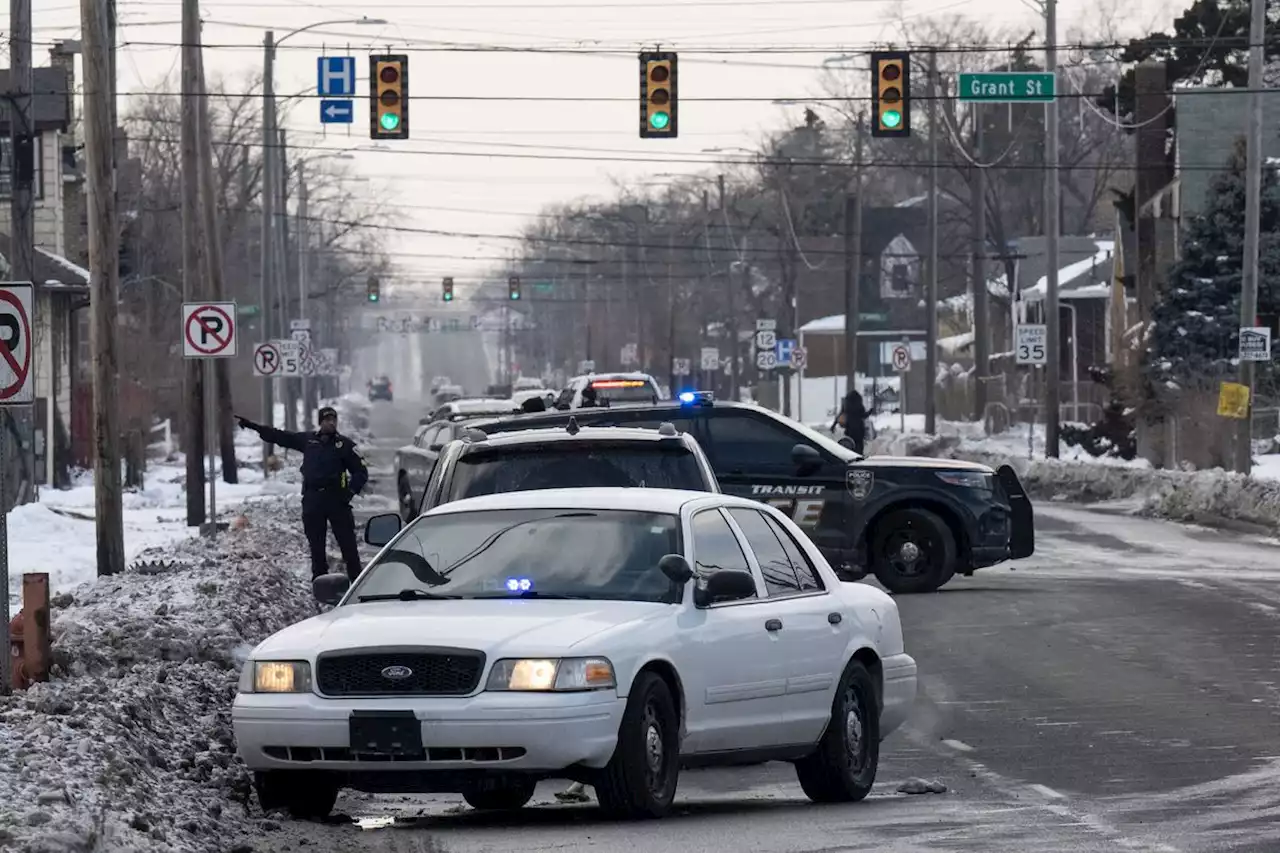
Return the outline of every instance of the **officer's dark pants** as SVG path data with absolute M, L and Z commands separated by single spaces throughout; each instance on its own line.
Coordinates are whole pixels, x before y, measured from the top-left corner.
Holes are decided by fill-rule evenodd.
M 342 489 L 309 491 L 304 493 L 302 502 L 304 531 L 309 544 L 313 578 L 328 572 L 327 545 L 327 532 L 331 528 L 340 550 L 350 578 L 354 581 L 361 571 L 354 517 L 347 494 Z
M 861 454 L 865 454 L 865 440 L 866 436 L 865 429 L 862 430 L 846 431 L 846 436 L 853 442 L 855 452 Z

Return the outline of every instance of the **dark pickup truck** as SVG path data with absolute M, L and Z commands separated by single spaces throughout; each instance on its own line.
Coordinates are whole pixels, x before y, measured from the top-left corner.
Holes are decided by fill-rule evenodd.
M 1011 466 L 995 469 L 964 461 L 911 457 L 864 457 L 827 436 L 766 409 L 746 404 L 717 402 L 703 393 L 682 401 L 534 413 L 471 422 L 467 427 L 495 436 L 501 433 L 565 426 L 571 417 L 580 425 L 655 428 L 665 422 L 693 438 L 705 453 L 723 492 L 755 498 L 789 512 L 845 580 L 857 580 L 871 573 L 891 593 L 917 593 L 937 590 L 958 574 L 969 576 L 977 569 L 1030 556 L 1034 553 L 1034 517 L 1031 503 Z

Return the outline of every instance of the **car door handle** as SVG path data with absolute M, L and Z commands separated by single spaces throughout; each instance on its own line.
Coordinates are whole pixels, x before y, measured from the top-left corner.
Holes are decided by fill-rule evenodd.
M 780 630 L 784 627 L 782 621 L 778 619 L 770 619 L 765 623 L 766 631 L 775 632 Z

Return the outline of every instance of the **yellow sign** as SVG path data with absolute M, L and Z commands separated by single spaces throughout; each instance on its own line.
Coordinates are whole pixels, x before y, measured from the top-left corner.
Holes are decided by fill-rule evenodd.
M 1244 419 L 1249 416 L 1250 390 L 1248 386 L 1232 382 L 1222 382 L 1221 386 L 1217 412 L 1218 416 L 1237 419 Z

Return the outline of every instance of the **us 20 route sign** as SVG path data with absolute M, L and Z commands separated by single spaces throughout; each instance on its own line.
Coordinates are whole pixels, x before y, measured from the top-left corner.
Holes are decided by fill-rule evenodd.
M 188 358 L 224 358 L 237 356 L 236 302 L 197 302 L 183 304 L 184 356 Z
M 35 401 L 34 372 L 35 350 L 33 339 L 33 320 L 34 289 L 30 283 L 1 283 L 0 288 L 0 406 L 29 405 Z

